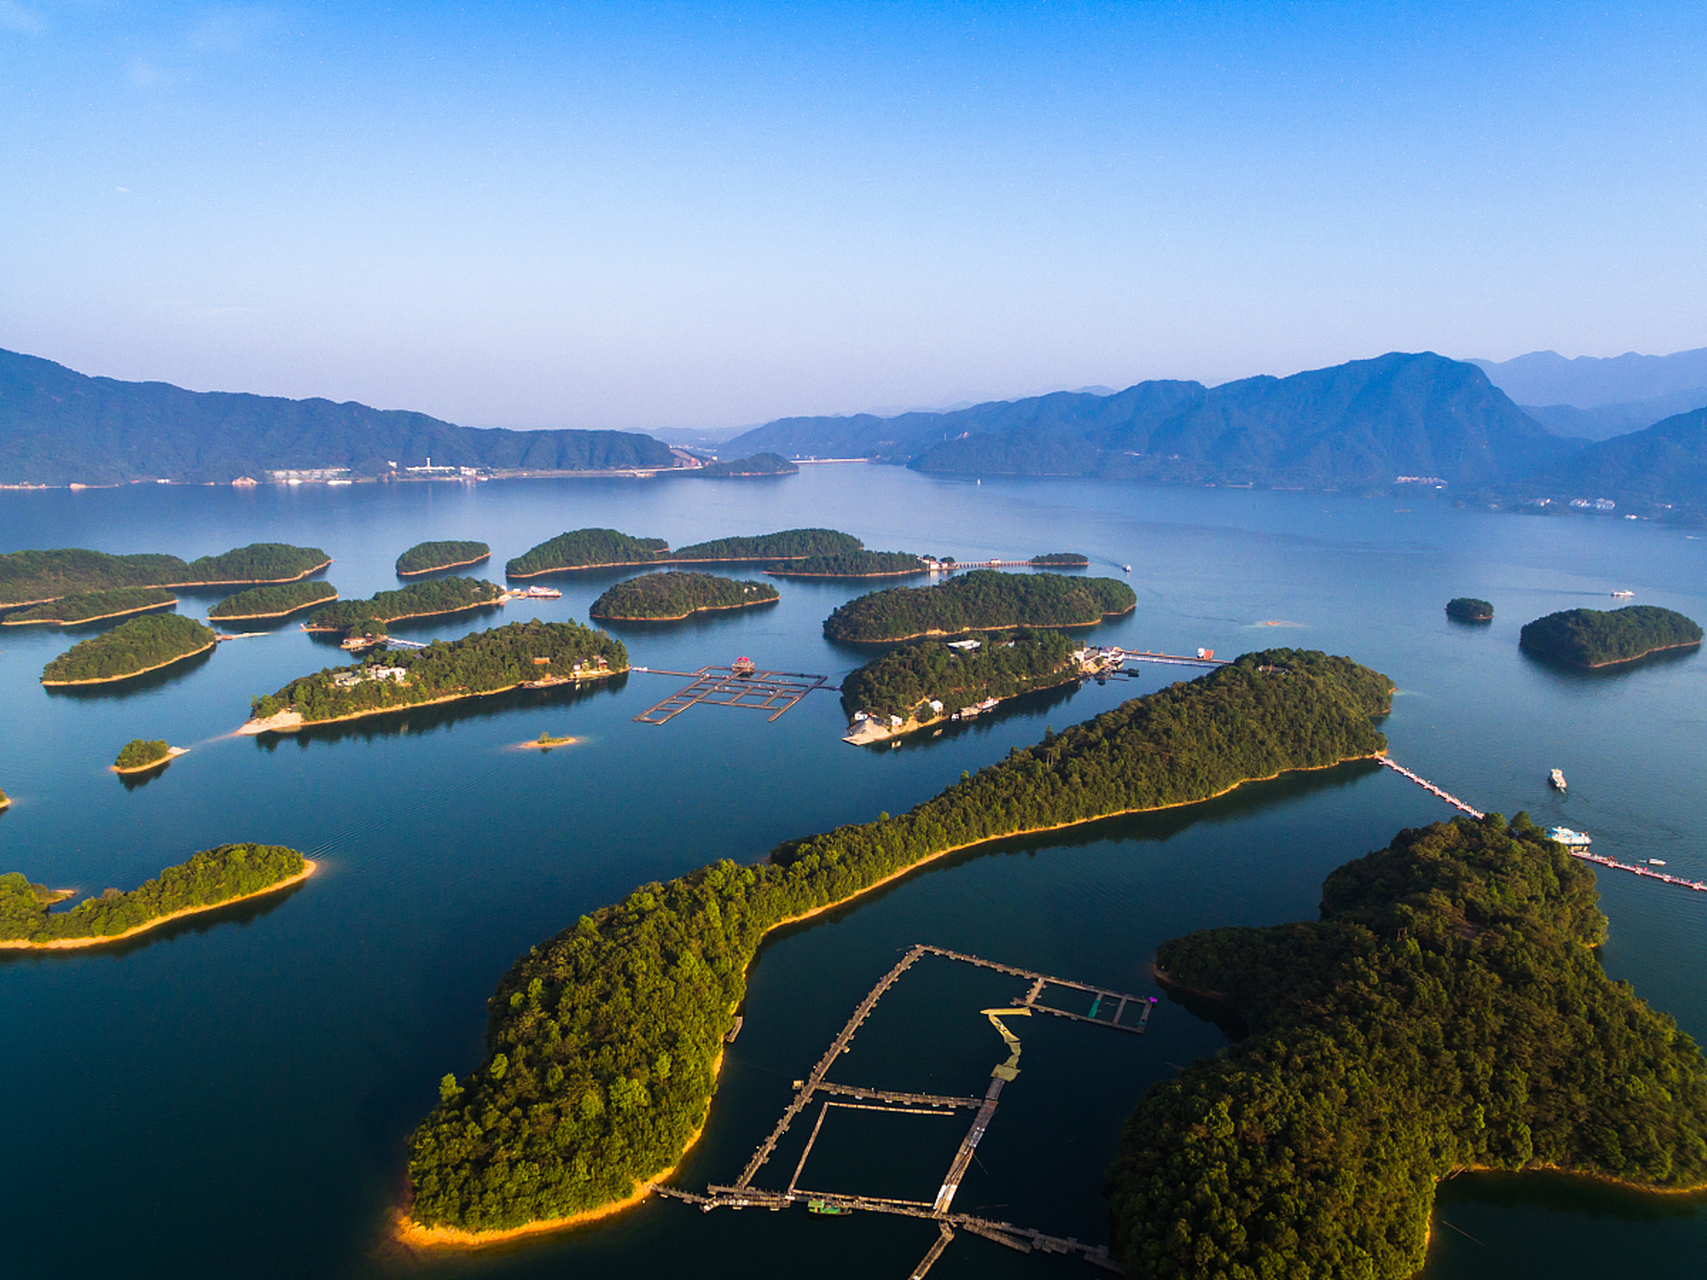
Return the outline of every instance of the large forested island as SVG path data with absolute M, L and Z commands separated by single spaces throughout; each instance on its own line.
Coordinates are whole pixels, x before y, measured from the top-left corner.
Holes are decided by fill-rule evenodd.
M 1056 574 L 1012 574 L 991 570 L 976 570 L 941 584 L 924 587 L 895 587 L 865 595 L 834 609 L 824 624 L 824 635 L 833 641 L 871 643 L 1017 627 L 1084 627 L 1136 608 L 1136 595 L 1125 583 L 1106 578 L 1068 577 Z
M 329 669 L 297 679 L 275 693 L 252 700 L 252 718 L 240 731 L 252 734 L 386 713 L 422 704 L 444 702 L 496 693 L 526 685 L 549 685 L 604 678 L 627 670 L 627 651 L 619 640 L 574 622 L 554 623 L 534 621 L 509 624 L 449 641 L 435 640 L 424 649 L 387 652 L 350 667 Z
M 1135 699 L 974 774 L 908 813 L 785 843 L 756 867 L 723 861 L 666 883 L 644 885 L 618 904 L 598 910 L 518 959 L 490 1000 L 486 1058 L 471 1072 L 441 1080 L 441 1102 L 413 1134 L 409 1172 L 413 1197 L 404 1233 L 422 1241 L 453 1240 L 564 1220 L 622 1202 L 676 1162 L 706 1119 L 722 1042 L 745 991 L 746 971 L 763 936 L 779 924 L 847 900 L 935 856 L 999 837 L 1202 800 L 1253 779 L 1375 755 L 1386 745 L 1373 720 L 1390 709 L 1391 681 L 1349 660 L 1306 651 L 1278 650 L 1247 655 L 1202 677 Z
M 873 717 L 897 716 L 924 722 L 934 718 L 928 704 L 932 699 L 944 705 L 942 714 L 950 714 L 989 698 L 1000 699 L 1077 680 L 1081 665 L 1073 658 L 1079 644 L 1058 630 L 1022 631 L 1012 636 L 988 635 L 976 650 L 959 650 L 940 640 L 915 641 L 895 648 L 845 676 L 842 681 L 842 705 L 850 716 L 862 711 Z
M 915 576 L 930 572 L 930 567 L 921 555 L 905 552 L 858 550 L 838 554 L 809 556 L 778 565 L 768 570 L 773 576 L 840 578 L 856 579 L 863 578 Z
M 1606 976 L 1593 949 L 1606 938 L 1592 871 L 1519 816 L 1509 827 L 1494 814 L 1401 832 L 1390 847 L 1340 868 L 1325 881 L 1320 923 L 1212 930 L 1164 944 L 1156 958 L 1158 977 L 1222 1002 L 1245 1029 L 1230 1049 L 1153 1088 L 1130 1121 L 1109 1185 L 1118 1249 L 1128 1275 L 1194 1278 L 1272 1276 L 1402 1280 L 1423 1268 L 1436 1183 L 1459 1170 L 1553 1168 L 1668 1190 L 1707 1183 L 1707 1060 L 1675 1024 Z
M 591 618 L 618 621 L 679 621 L 699 612 L 737 609 L 776 602 L 778 595 L 776 587 L 755 581 L 740 581 L 702 573 L 674 571 L 648 574 L 613 585 L 595 600 L 588 611 Z
M 563 533 L 536 546 L 507 562 L 505 572 L 507 578 L 526 578 L 567 570 L 658 563 L 668 550 L 668 543 L 662 539 L 634 537 L 609 528 L 586 528 Z
M 300 581 L 290 583 L 258 587 L 239 592 L 220 601 L 208 610 L 208 619 L 215 621 L 261 620 L 283 617 L 306 608 L 336 600 L 338 595 L 337 589 L 325 581 Z
M 262 542 L 186 562 L 176 556 L 152 553 L 117 555 L 84 549 L 26 550 L 0 554 L 0 607 L 53 600 L 67 595 L 127 587 L 230 586 L 295 581 L 331 565 L 331 558 L 321 549 Z
M 1548 658 L 1579 667 L 1598 667 L 1632 661 L 1655 652 L 1701 645 L 1703 628 L 1681 613 L 1655 606 L 1637 605 L 1611 611 L 1576 609 L 1553 613 L 1524 625 L 1519 635 L 1522 648 Z
M 32 625 L 74 626 L 174 606 L 178 600 L 169 592 L 159 587 L 130 587 L 69 595 L 11 613 L 0 624 L 9 626 Z
M 490 557 L 490 548 L 485 542 L 449 540 L 419 543 L 402 553 L 396 561 L 395 570 L 398 577 L 417 576 L 446 569 L 464 567 L 483 562 Z
M 114 942 L 178 918 L 286 887 L 311 875 L 316 866 L 295 850 L 279 846 L 232 844 L 194 854 L 186 863 L 163 870 L 158 877 L 127 893 L 111 888 L 67 911 L 50 913 L 48 907 L 72 895 L 34 884 L 17 871 L 0 876 L 0 948 L 76 948 Z
M 47 687 L 111 682 L 143 674 L 211 649 L 217 642 L 217 633 L 199 622 L 173 614 L 157 614 L 132 619 L 107 632 L 84 640 L 48 663 L 40 680 Z
M 685 546 L 675 550 L 666 557 L 676 563 L 724 562 L 761 563 L 803 559 L 810 556 L 838 555 L 860 550 L 864 547 L 860 540 L 847 533 L 823 528 L 806 528 L 780 531 L 767 534 L 729 537 Z
M 449 576 L 378 593 L 365 600 L 338 601 L 315 610 L 302 624 L 307 631 L 357 633 L 400 620 L 451 614 L 499 604 L 504 593 L 501 588 L 488 581 L 459 576 Z

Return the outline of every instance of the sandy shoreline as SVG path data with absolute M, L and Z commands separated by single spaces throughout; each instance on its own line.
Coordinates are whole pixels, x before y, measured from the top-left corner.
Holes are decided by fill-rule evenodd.
M 0 626 L 45 626 L 72 627 L 85 625 L 100 621 L 174 607 L 180 602 L 176 597 L 164 601 L 86 618 L 67 620 L 45 618 L 35 619 L 7 619 L 0 622 Z
M 116 935 L 93 938 L 59 939 L 40 943 L 24 940 L 0 940 L 0 949 L 41 950 L 61 950 L 80 949 L 116 943 L 157 928 L 174 920 L 219 909 L 279 891 L 306 880 L 317 870 L 318 864 L 313 860 L 305 859 L 302 871 L 261 889 L 216 903 L 189 907 L 152 919 Z
M 681 621 L 691 617 L 698 613 L 735 610 L 780 602 L 778 596 L 760 600 L 744 601 L 735 604 L 698 606 L 684 614 L 641 618 L 604 614 L 589 613 L 589 618 L 600 621 L 639 623 Z
M 372 620 L 382 625 L 415 619 L 448 616 L 487 607 L 500 607 L 506 603 L 506 596 L 500 595 L 491 599 L 472 602 L 455 608 L 387 617 L 383 618 L 376 617 Z M 348 627 L 326 626 L 314 626 L 304 623 L 301 629 L 311 634 L 330 634 L 348 630 Z M 315 604 L 323 604 L 329 601 L 316 601 Z
M 305 721 L 299 712 L 284 711 L 262 719 L 249 719 L 234 732 L 237 736 L 256 736 L 268 732 L 291 732 L 301 728 L 352 721 L 378 715 L 394 714 L 420 707 L 431 706 L 498 694 L 529 687 L 548 687 L 533 681 L 526 681 L 497 689 L 474 692 L 464 692 L 402 705 L 373 708 L 323 720 Z M 628 667 L 586 676 L 564 676 L 557 679 L 557 684 L 578 684 L 584 681 L 605 679 L 628 672 Z
M 331 595 L 316 598 L 284 610 L 262 613 L 230 614 L 208 615 L 208 622 L 213 623 L 265 620 L 283 618 L 306 609 L 333 602 L 341 598 L 335 590 Z
M 120 775 L 143 773 L 159 768 L 180 756 L 188 753 L 188 748 L 169 747 L 167 754 L 160 758 L 140 766 L 122 767 L 116 765 L 108 766 L 110 771 Z
M 1699 648 L 1703 641 L 1684 642 L 1677 644 L 1660 646 L 1626 658 L 1613 659 L 1599 663 L 1581 663 L 1567 658 L 1525 645 L 1520 642 L 1520 647 L 1534 655 L 1579 670 L 1597 670 L 1639 661 L 1654 654 L 1682 649 Z
M 417 577 L 454 568 L 468 567 L 488 561 L 491 557 L 489 552 L 484 555 L 471 559 L 433 566 L 426 568 L 406 571 L 399 569 L 394 570 L 397 577 L 404 578 Z
M 174 657 L 164 662 L 120 675 L 90 679 L 65 681 L 43 679 L 39 682 L 45 687 L 69 687 L 111 683 L 132 678 L 170 666 L 215 648 L 218 642 L 216 638 L 200 648 Z

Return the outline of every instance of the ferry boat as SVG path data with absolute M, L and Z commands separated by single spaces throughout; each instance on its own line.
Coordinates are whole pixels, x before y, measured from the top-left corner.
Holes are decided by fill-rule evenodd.
M 528 586 L 521 594 L 524 598 L 533 599 L 557 599 L 563 596 L 561 590 L 538 585 Z
M 1591 842 L 1591 837 L 1584 833 L 1561 826 L 1556 826 L 1547 829 L 1546 834 L 1547 838 L 1568 846 L 1588 846 Z
M 1667 865 L 1665 860 L 1650 858 L 1646 860 L 1650 866 L 1663 866 Z
M 1562 792 L 1567 789 L 1567 783 L 1561 769 L 1557 768 L 1553 768 L 1550 773 L 1550 783 L 1552 787 Z
M 1616 590 L 1611 593 L 1612 598 L 1633 598 L 1634 591 L 1624 590 Z

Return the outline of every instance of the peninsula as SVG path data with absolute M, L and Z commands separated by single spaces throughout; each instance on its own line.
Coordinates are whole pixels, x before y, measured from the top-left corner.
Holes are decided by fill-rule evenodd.
M 588 616 L 603 621 L 678 621 L 701 612 L 739 609 L 776 602 L 779 597 L 776 587 L 755 581 L 739 581 L 704 573 L 672 571 L 646 574 L 614 585 L 599 596 L 590 607 Z
M 491 582 L 460 576 L 450 576 L 377 593 L 367 600 L 338 601 L 315 610 L 303 623 L 303 629 L 310 632 L 358 634 L 401 620 L 447 615 L 485 607 L 496 607 L 504 603 L 504 591 Z
M 26 550 L 0 554 L 0 607 L 42 603 L 68 595 L 128 587 L 195 587 L 240 586 L 295 581 L 328 567 L 333 561 L 323 550 L 275 543 L 258 543 L 186 562 L 175 556 L 154 553 L 115 555 L 84 549 Z
M 1557 612 L 1523 625 L 1519 643 L 1525 650 L 1572 666 L 1594 668 L 1628 662 L 1665 650 L 1698 647 L 1704 638 L 1701 626 L 1681 613 L 1655 606 L 1638 605 L 1610 611 L 1579 609 Z
M 835 609 L 824 623 L 824 635 L 833 642 L 874 643 L 1019 627 L 1085 627 L 1136 608 L 1136 595 L 1125 583 L 1109 578 L 1069 577 L 1057 574 L 1010 574 L 992 570 L 975 570 L 948 581 L 927 587 L 896 587 L 867 594 Z
M 0 620 L 0 626 L 38 625 L 75 626 L 172 607 L 178 603 L 177 598 L 161 587 L 134 587 L 73 594 L 17 611 Z
M 1494 608 L 1490 602 L 1476 598 L 1460 597 L 1449 601 L 1446 606 L 1446 614 L 1461 621 L 1480 622 L 1492 621 L 1494 614 Z
M 619 903 L 585 916 L 517 960 L 490 1000 L 485 1059 L 472 1071 L 440 1081 L 441 1102 L 415 1131 L 410 1146 L 411 1207 L 400 1228 L 413 1240 L 496 1238 L 519 1229 L 571 1223 L 621 1204 L 676 1163 L 708 1115 L 722 1043 L 746 989 L 746 972 L 768 931 L 854 898 L 929 860 L 995 839 L 1208 799 L 1251 780 L 1373 756 L 1386 748 L 1373 720 L 1390 708 L 1392 682 L 1348 659 L 1287 649 L 1250 654 L 1194 680 L 1133 700 L 967 777 L 908 813 L 784 843 L 756 866 L 723 861 L 673 880 L 645 885 Z
M 147 772 L 179 756 L 187 753 L 187 749 L 171 747 L 165 740 L 151 740 L 133 739 L 121 749 L 111 770 L 121 775 Z
M 397 577 L 412 577 L 454 568 L 468 567 L 486 561 L 490 556 L 490 549 L 487 543 L 476 541 L 431 541 L 417 544 L 400 555 L 394 565 Z
M 1401 832 L 1387 848 L 1341 867 L 1325 881 L 1320 922 L 1209 930 L 1163 944 L 1155 960 L 1159 980 L 1225 1005 L 1243 1027 L 1230 1048 L 1153 1087 L 1129 1122 L 1108 1184 L 1118 1252 L 1128 1275 L 1167 1275 L 1192 1280 L 1241 1275 L 1411 1277 L 1423 1269 L 1435 1187 L 1458 1171 L 1553 1169 L 1665 1191 L 1707 1185 L 1707 1061 L 1687 1035 L 1603 971 L 1595 950 L 1607 936 L 1592 871 L 1519 815 L 1509 826 L 1491 814 Z
M 276 619 L 321 604 L 336 600 L 339 593 L 331 584 L 323 581 L 300 581 L 291 583 L 253 588 L 239 592 L 220 601 L 208 610 L 209 621 L 246 621 Z
M 104 683 L 131 678 L 172 664 L 213 648 L 219 639 L 214 631 L 197 621 L 174 614 L 154 614 L 132 619 L 105 633 L 83 640 L 48 663 L 40 680 L 44 686 L 65 686 Z
M 504 625 L 447 642 L 436 640 L 424 649 L 389 652 L 351 666 L 326 670 L 297 679 L 275 693 L 252 699 L 251 718 L 237 732 L 247 735 L 290 731 L 304 726 L 386 714 L 414 706 L 449 702 L 516 689 L 604 679 L 628 670 L 627 651 L 620 641 L 574 622 L 552 623 L 537 620 Z
M 111 889 L 64 912 L 48 912 L 48 906 L 76 895 L 73 891 L 51 891 L 16 872 L 0 875 L 0 949 L 68 949 L 110 944 L 160 926 L 170 921 L 283 889 L 306 879 L 317 867 L 292 848 L 249 844 L 229 844 L 193 855 L 186 863 L 169 868 L 130 893 Z

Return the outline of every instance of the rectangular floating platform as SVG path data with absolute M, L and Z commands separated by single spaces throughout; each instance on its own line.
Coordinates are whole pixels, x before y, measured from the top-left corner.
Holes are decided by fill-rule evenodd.
M 702 704 L 753 709 L 770 712 L 768 721 L 774 721 L 814 690 L 827 688 L 827 676 L 790 672 L 758 670 L 739 676 L 731 666 L 707 666 L 691 673 L 660 671 L 648 673 L 684 676 L 692 683 L 633 718 L 636 722 L 662 725 L 693 706 Z M 649 671 L 645 668 L 631 668 L 640 671 Z

